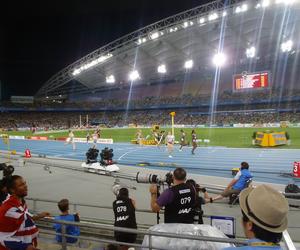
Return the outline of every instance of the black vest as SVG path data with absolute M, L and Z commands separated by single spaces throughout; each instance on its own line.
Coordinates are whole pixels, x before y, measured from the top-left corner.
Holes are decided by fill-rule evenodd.
M 137 228 L 135 213 L 135 209 L 131 200 L 132 199 L 126 198 L 128 199 L 123 198 L 125 199 L 118 199 L 113 202 L 113 208 L 115 219 L 114 226 L 121 227 L 133 228 Z
M 182 223 L 191 224 L 193 223 L 194 211 L 193 209 L 195 205 L 195 191 L 188 186 L 187 184 L 183 183 L 170 188 L 174 195 L 173 201 L 169 204 L 165 206 L 164 222 L 167 223 Z

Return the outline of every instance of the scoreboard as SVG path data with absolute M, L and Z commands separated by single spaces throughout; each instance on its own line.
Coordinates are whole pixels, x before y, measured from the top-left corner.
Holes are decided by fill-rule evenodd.
M 263 72 L 259 72 L 251 73 L 243 72 L 242 74 L 238 74 L 233 76 L 233 90 L 236 91 L 244 90 L 257 89 L 264 89 L 269 87 L 269 81 L 270 75 L 269 77 L 269 72 L 265 71 Z

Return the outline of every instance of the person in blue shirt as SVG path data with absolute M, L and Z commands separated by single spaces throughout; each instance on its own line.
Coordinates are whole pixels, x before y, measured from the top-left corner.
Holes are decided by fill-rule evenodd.
M 213 202 L 217 200 L 223 199 L 224 197 L 228 197 L 232 195 L 233 194 L 239 194 L 242 190 L 246 188 L 249 181 L 253 177 L 249 170 L 249 164 L 246 162 L 242 162 L 241 165 L 240 170 L 233 179 L 228 185 L 226 189 L 219 195 L 211 199 L 211 202 Z
M 78 214 L 69 214 L 69 203 L 68 199 L 63 199 L 58 202 L 58 207 L 61 212 L 61 215 L 55 217 L 55 220 L 61 220 L 73 222 L 78 222 L 80 221 L 79 216 Z M 66 234 L 75 236 L 79 236 L 80 235 L 80 231 L 79 227 L 71 225 L 67 225 L 66 228 Z M 53 226 L 56 231 L 56 233 L 61 233 L 62 231 L 62 225 L 58 223 L 57 223 Z M 67 243 L 75 243 L 77 242 L 77 238 L 67 237 L 66 238 Z M 57 234 L 56 237 L 56 241 L 58 242 L 62 242 L 62 236 Z
M 261 185 L 256 188 L 250 187 L 242 191 L 240 195 L 240 205 L 242 213 L 242 224 L 245 235 L 248 239 L 248 245 L 246 246 L 238 247 L 238 249 L 251 250 L 251 249 L 260 250 L 278 250 L 282 249 L 279 244 L 282 238 L 282 233 L 287 229 L 288 223 L 287 216 L 289 208 L 288 203 L 284 196 L 278 192 L 278 191 L 267 185 Z M 231 247 L 224 249 L 228 250 L 232 250 L 237 248 Z

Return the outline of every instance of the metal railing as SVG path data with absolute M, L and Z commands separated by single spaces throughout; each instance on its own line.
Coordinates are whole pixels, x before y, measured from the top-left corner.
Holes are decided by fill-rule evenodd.
M 42 231 L 42 234 L 53 235 L 62 235 L 62 240 L 61 245 L 63 250 L 67 250 L 68 243 L 66 237 L 75 238 L 82 240 L 86 240 L 94 242 L 110 243 L 114 244 L 130 246 L 137 247 L 141 247 L 144 249 L 155 249 L 168 250 L 168 248 L 156 248 L 153 244 L 153 237 L 157 236 L 159 237 L 163 237 L 181 239 L 203 241 L 213 242 L 220 243 L 227 243 L 239 245 L 247 245 L 247 241 L 243 240 L 228 238 L 213 237 L 209 236 L 190 235 L 171 233 L 159 232 L 148 230 L 135 229 L 119 227 L 115 227 L 110 225 L 100 224 L 81 222 L 73 222 L 57 220 L 49 219 L 47 218 L 42 220 L 52 223 L 58 223 L 62 225 L 61 233 L 57 233 L 53 231 Z M 66 226 L 71 225 L 81 228 L 83 227 L 88 228 L 95 230 L 102 230 L 115 231 L 127 233 L 132 233 L 137 234 L 148 235 L 148 245 L 132 243 L 128 243 L 111 240 L 103 238 L 98 238 L 83 236 L 78 236 L 70 235 L 66 233 Z M 287 231 L 284 231 L 283 236 L 283 242 L 287 250 L 296 250 L 296 249 Z
M 54 223 L 58 223 L 62 224 L 62 248 L 63 250 L 67 249 L 66 237 L 71 237 L 80 239 L 106 243 L 119 244 L 137 247 L 141 247 L 141 244 L 133 244 L 123 243 L 116 241 L 103 238 L 99 239 L 100 238 L 81 236 L 78 237 L 66 234 L 65 229 L 66 225 L 73 225 L 86 228 L 84 229 L 98 229 L 110 231 L 114 232 L 115 231 L 132 233 L 136 233 L 144 235 L 149 235 L 149 242 L 148 249 L 155 249 L 152 245 L 152 236 L 159 236 L 172 238 L 187 239 L 203 241 L 203 240 L 208 241 L 228 243 L 239 244 L 246 244 L 246 240 L 240 240 L 221 238 L 201 236 L 180 235 L 176 234 L 164 233 L 158 232 L 160 233 L 144 230 L 152 225 L 143 224 L 145 225 L 139 225 L 139 228 L 145 228 L 143 229 L 132 229 L 115 227 L 107 224 L 103 224 L 103 220 L 101 220 L 94 218 L 86 218 L 91 221 L 79 222 L 75 222 L 57 221 L 53 219 L 48 218 L 41 221 Z M 71 201 L 70 205 L 73 206 L 73 211 L 76 212 L 79 206 L 84 207 L 102 209 L 107 209 L 112 211 L 112 206 L 107 206 L 91 204 L 81 203 L 72 203 Z M 33 202 L 33 212 L 38 212 L 38 202 L 45 202 L 57 205 L 57 201 L 48 199 L 30 198 L 30 197 L 25 200 Z M 283 242 L 288 250 L 296 250 L 296 249 L 287 231 L 285 231 L 283 235 Z M 136 209 L 136 213 L 146 213 L 153 214 L 152 210 L 140 209 Z M 44 234 L 53 235 L 58 235 L 54 231 L 52 232 L 43 232 Z M 212 215 L 203 215 L 204 218 L 210 218 Z M 112 223 L 112 221 L 107 221 L 107 223 Z M 100 236 L 104 237 L 104 233 Z M 162 210 L 160 213 L 163 214 Z
M 67 241 L 66 237 L 75 238 L 85 240 L 95 241 L 122 245 L 138 247 L 141 247 L 149 249 L 158 249 L 153 246 L 153 237 L 155 236 L 171 238 L 192 240 L 203 241 L 215 242 L 220 243 L 228 243 L 242 245 L 247 245 L 247 242 L 245 240 L 241 240 L 229 238 L 212 237 L 208 236 L 190 235 L 160 232 L 153 231 L 140 229 L 133 229 L 129 228 L 117 227 L 111 225 L 90 223 L 84 222 L 73 222 L 57 220 L 47 218 L 42 220 L 51 223 L 58 223 L 62 225 L 61 233 L 49 232 L 41 232 L 49 235 L 62 235 L 62 240 L 61 244 L 63 250 L 67 250 Z M 114 232 L 115 231 L 127 233 L 132 233 L 142 235 L 148 235 L 149 242 L 147 246 L 141 244 L 120 242 L 118 241 L 92 237 L 80 236 L 68 235 L 66 232 L 66 226 L 69 225 L 76 226 L 80 228 L 87 228 L 95 230 L 105 230 Z M 168 250 L 166 247 L 164 250 Z M 160 247 L 159 249 L 163 249 Z

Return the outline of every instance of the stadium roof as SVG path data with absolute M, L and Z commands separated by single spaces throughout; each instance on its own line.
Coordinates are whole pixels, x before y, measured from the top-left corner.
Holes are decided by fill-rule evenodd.
M 300 7 L 299 0 L 266 0 L 252 1 L 230 0 L 218 0 L 167 18 L 126 35 L 94 51 L 68 66 L 50 78 L 37 93 L 35 97 L 41 97 L 67 95 L 71 93 L 92 93 L 115 86 L 121 83 L 128 83 L 132 81 L 136 84 L 147 83 L 161 79 L 167 79 L 179 73 L 207 68 L 214 68 L 213 61 L 214 55 L 219 54 L 214 63 L 219 63 L 225 60 L 227 65 L 243 64 L 260 60 L 273 60 L 277 58 L 279 53 L 296 54 L 300 51 Z

